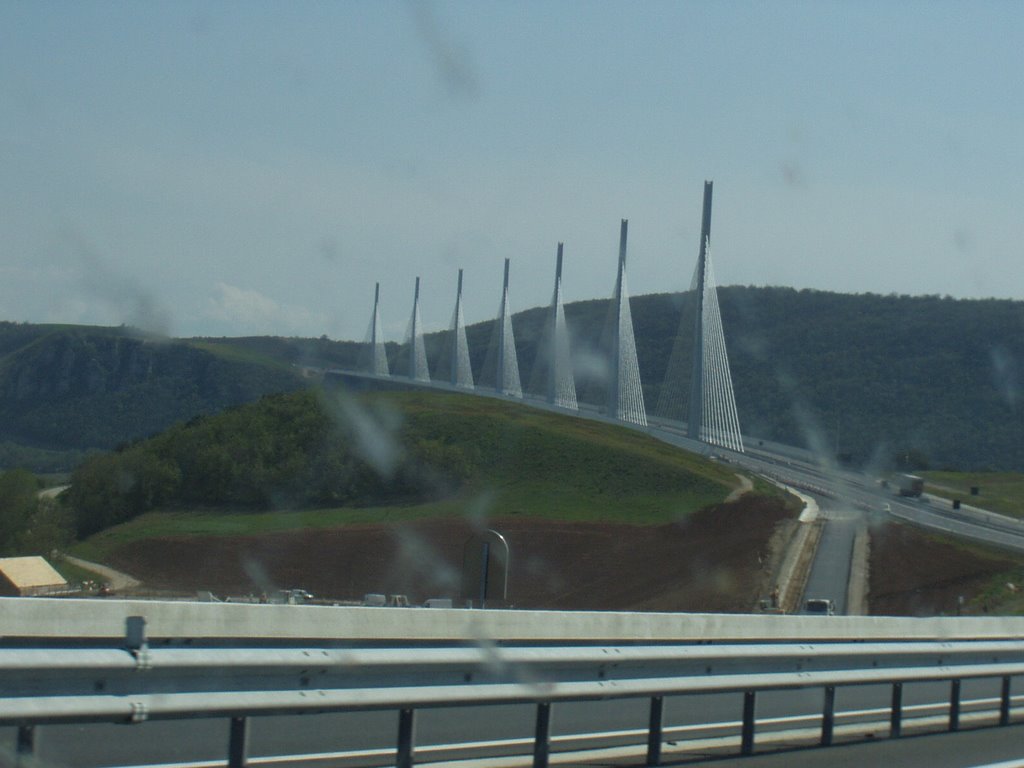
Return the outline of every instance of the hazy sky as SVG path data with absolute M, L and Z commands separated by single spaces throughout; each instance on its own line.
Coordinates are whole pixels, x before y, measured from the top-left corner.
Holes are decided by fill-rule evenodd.
M 0 2 L 0 320 L 140 325 L 175 335 L 303 335 L 362 340 L 371 314 L 374 282 L 380 280 L 386 334 L 400 341 L 410 315 L 414 277 L 423 276 L 422 316 L 428 329 L 447 327 L 453 310 L 457 268 L 465 267 L 466 321 L 490 319 L 498 310 L 503 259 L 511 258 L 511 304 L 516 311 L 550 301 L 557 241 L 565 241 L 564 299 L 608 297 L 614 285 L 620 218 L 630 219 L 628 273 L 631 295 L 686 289 L 697 255 L 703 180 L 714 179 L 713 252 L 718 284 L 784 285 L 842 291 L 1024 298 L 1024 3 L 1018 2 L 463 2 Z

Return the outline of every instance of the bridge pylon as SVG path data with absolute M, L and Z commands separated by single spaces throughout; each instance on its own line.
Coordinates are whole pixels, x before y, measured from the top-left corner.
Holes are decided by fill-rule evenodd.
M 559 242 L 557 248 L 555 281 L 553 295 L 547 324 L 546 335 L 549 342 L 549 348 L 540 352 L 548 355 L 546 396 L 549 403 L 568 409 L 577 410 L 578 406 L 571 354 L 569 332 L 565 317 L 562 294 L 563 243 Z
M 419 381 L 430 382 L 430 377 L 423 336 L 419 305 L 420 289 L 420 277 L 416 276 L 415 280 L 414 301 L 407 334 L 408 352 L 408 360 L 406 373 L 409 378 Z
M 496 374 L 496 389 L 499 393 L 515 397 L 523 397 L 509 301 L 509 281 L 510 259 L 506 258 L 504 262 L 504 274 L 502 296 L 497 321 L 498 325 Z
M 378 281 L 375 286 L 374 303 L 370 322 L 365 339 L 365 353 L 361 354 L 361 368 L 371 374 L 381 376 L 389 376 L 389 367 L 383 335 L 379 305 L 380 299 L 380 285 Z
M 619 420 L 646 426 L 647 422 L 636 351 L 636 345 L 631 315 L 628 289 L 626 285 L 626 251 L 628 220 L 622 219 L 620 227 L 620 241 L 617 277 L 612 302 L 612 324 L 609 350 L 611 354 L 607 393 L 607 413 Z
M 684 309 L 658 406 L 658 415 L 666 418 L 679 419 L 687 415 L 687 435 L 692 439 L 741 452 L 743 447 L 712 262 L 710 234 L 713 182 L 705 180 L 699 255 L 689 293 L 683 296 Z M 685 383 L 687 358 L 690 362 L 688 396 Z M 691 340 L 693 346 L 685 346 Z
M 451 336 L 450 349 L 451 361 L 450 382 L 453 386 L 472 389 L 474 382 L 466 333 L 462 302 L 463 276 L 463 269 L 459 268 L 458 273 L 456 302 L 451 324 Z
M 707 269 L 707 251 L 710 240 L 710 233 L 713 181 L 705 181 L 702 211 L 702 221 L 698 261 L 693 281 L 693 285 L 696 301 L 694 328 L 693 365 L 691 376 L 691 391 L 689 404 L 688 435 L 691 439 L 700 439 L 702 426 L 704 382 L 703 372 L 704 368 L 704 312 Z

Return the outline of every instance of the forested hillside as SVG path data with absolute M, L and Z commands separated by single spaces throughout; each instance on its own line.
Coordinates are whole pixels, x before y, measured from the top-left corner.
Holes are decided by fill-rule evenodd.
M 917 468 L 1024 469 L 1024 414 L 1020 403 L 1024 356 L 1024 302 L 1001 300 L 955 300 L 950 298 L 840 294 L 782 288 L 726 287 L 718 292 L 741 424 L 745 434 L 813 448 L 860 466 L 875 461 Z M 631 303 L 642 382 L 648 411 L 680 418 L 685 413 L 693 330 L 685 293 L 636 296 Z M 566 305 L 566 319 L 572 331 L 580 398 L 601 403 L 604 389 L 586 374 L 600 358 L 609 302 L 589 301 Z M 543 392 L 543 377 L 537 371 L 538 350 L 543 348 L 544 309 L 516 314 L 514 324 L 524 387 Z M 467 328 L 475 371 L 483 371 L 485 384 L 493 322 Z M 446 370 L 445 332 L 427 340 L 436 376 Z M 394 350 L 393 363 L 401 363 L 401 350 Z M 682 395 L 681 400 L 661 395 Z
M 624 516 L 637 523 L 669 521 L 726 498 L 736 477 L 725 467 L 683 453 L 637 432 L 485 398 L 433 392 L 389 393 L 357 400 L 341 392 L 311 390 L 264 397 L 258 402 L 179 425 L 151 439 L 87 459 L 73 473 L 68 497 L 80 538 L 158 508 L 193 510 L 207 508 L 249 510 L 420 505 L 453 497 L 466 488 L 472 489 L 478 507 L 499 514 L 543 514 L 560 518 L 611 519 Z
M 746 433 L 808 446 L 817 440 L 825 451 L 836 451 L 860 465 L 878 455 L 899 461 L 909 455 L 912 468 L 924 469 L 923 460 L 912 461 L 915 452 L 933 468 L 1024 469 L 1024 413 L 1020 399 L 1024 357 L 1024 303 L 1001 300 L 967 301 L 948 298 L 837 294 L 783 289 L 726 288 L 719 293 L 741 420 Z
M 859 466 L 874 461 L 912 467 L 1024 470 L 1024 417 L 1019 404 L 1024 346 L 1024 302 L 899 296 L 851 295 L 782 288 L 726 287 L 718 292 L 742 429 L 747 435 L 815 448 Z M 357 342 L 269 337 L 158 342 L 139 339 L 121 329 L 92 329 L 0 324 L 0 465 L 42 468 L 57 450 L 64 464 L 87 448 L 107 448 L 157 432 L 175 422 L 301 385 L 294 375 L 295 366 L 352 367 L 360 365 L 366 346 Z M 648 411 L 678 417 L 685 413 L 692 329 L 685 317 L 687 294 L 658 294 L 631 299 L 641 377 Z M 567 304 L 579 396 L 584 401 L 603 402 L 602 341 L 609 302 L 594 300 Z M 522 382 L 528 391 L 543 392 L 544 307 L 515 314 L 514 325 Z M 479 386 L 494 385 L 493 321 L 467 327 L 474 374 Z M 433 377 L 443 378 L 449 367 L 449 331 L 427 335 L 426 344 Z M 407 349 L 393 342 L 387 345 L 392 374 L 407 369 Z
M 142 436 L 157 433 L 178 422 L 258 398 L 261 394 L 297 388 L 302 382 L 292 368 L 273 360 L 217 353 L 184 342 L 143 338 L 124 328 L 24 325 L 0 322 L 0 459 L 4 466 L 25 466 L 39 471 L 69 469 L 90 449 L 107 449 Z

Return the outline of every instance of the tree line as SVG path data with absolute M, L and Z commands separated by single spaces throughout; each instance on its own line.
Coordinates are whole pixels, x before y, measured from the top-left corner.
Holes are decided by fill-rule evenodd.
M 158 507 L 263 509 L 353 505 L 359 506 L 428 500 L 454 491 L 465 472 L 457 447 L 446 448 L 406 427 L 398 430 L 393 438 L 377 422 L 371 411 L 347 412 L 314 390 L 266 396 L 256 403 L 230 409 L 218 415 L 197 417 L 151 438 L 85 459 L 73 472 L 67 500 L 74 513 L 77 535 L 84 537 Z M 372 441 L 387 442 L 388 456 L 377 456 Z

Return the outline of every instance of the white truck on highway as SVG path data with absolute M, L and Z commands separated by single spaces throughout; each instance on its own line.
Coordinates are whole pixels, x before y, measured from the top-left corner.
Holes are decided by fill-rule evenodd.
M 811 598 L 806 600 L 803 613 L 809 615 L 821 615 L 832 616 L 835 612 L 835 607 L 834 603 L 831 599 L 821 598 Z
M 895 475 L 894 481 L 898 495 L 906 497 L 920 497 L 923 492 L 924 480 L 920 477 L 914 475 L 904 474 Z

